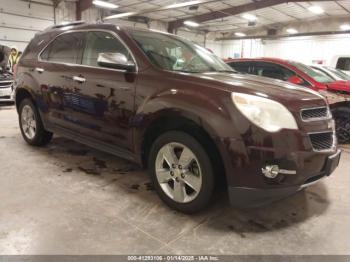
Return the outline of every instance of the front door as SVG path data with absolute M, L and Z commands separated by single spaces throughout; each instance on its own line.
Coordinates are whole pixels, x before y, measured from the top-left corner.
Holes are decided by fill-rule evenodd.
M 74 71 L 72 88 L 73 92 L 70 96 L 71 101 L 66 101 L 74 111 L 73 120 L 78 124 L 84 135 L 127 150 L 131 150 L 132 146 L 132 132 L 130 126 L 130 121 L 134 113 L 134 99 L 137 73 L 125 72 L 127 71 L 101 67 L 98 63 L 98 56 L 102 53 L 120 53 L 131 59 L 131 55 L 125 46 L 114 33 L 103 31 L 94 31 L 85 33 L 86 44 L 83 53 L 81 65 Z M 75 101 L 79 101 L 78 105 Z

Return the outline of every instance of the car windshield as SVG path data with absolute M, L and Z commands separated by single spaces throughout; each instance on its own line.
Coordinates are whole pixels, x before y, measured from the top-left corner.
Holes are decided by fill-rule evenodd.
M 326 69 L 330 71 L 336 75 L 340 78 L 347 81 L 350 81 L 350 75 L 349 75 L 338 69 L 333 68 L 329 67 L 325 67 L 328 68 Z
M 298 62 L 290 61 L 291 64 L 296 67 L 300 70 L 302 71 L 310 77 L 314 79 L 316 81 L 320 83 L 327 83 L 334 82 L 334 80 L 327 75 L 319 71 L 317 71 L 308 66 Z
M 132 31 L 131 34 L 134 39 L 153 64 L 165 70 L 192 73 L 215 72 L 235 72 L 232 68 L 225 64 L 223 61 L 208 50 L 196 44 L 191 43 L 191 42 L 169 34 L 153 32 L 151 31 Z

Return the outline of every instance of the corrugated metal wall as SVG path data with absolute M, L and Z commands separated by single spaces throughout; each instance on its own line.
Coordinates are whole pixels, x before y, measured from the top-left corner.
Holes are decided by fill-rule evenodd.
M 31 39 L 37 32 L 46 28 L 54 24 L 54 10 L 51 0 L 40 0 L 44 4 L 29 3 L 25 1 L 17 0 L 0 0 L 0 44 L 10 46 L 17 46 L 19 50 L 23 50 Z

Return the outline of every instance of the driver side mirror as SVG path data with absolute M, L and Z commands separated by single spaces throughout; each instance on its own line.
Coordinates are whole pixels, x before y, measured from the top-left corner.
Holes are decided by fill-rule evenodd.
M 304 84 L 304 80 L 298 76 L 297 75 L 293 75 L 295 76 L 291 76 L 290 79 L 289 77 L 287 81 L 294 84 L 299 85 L 300 85 Z
M 124 70 L 130 72 L 134 72 L 136 69 L 136 65 L 133 61 L 129 61 L 127 57 L 123 54 L 119 53 L 100 53 L 97 60 L 98 65 L 102 67 L 117 69 Z

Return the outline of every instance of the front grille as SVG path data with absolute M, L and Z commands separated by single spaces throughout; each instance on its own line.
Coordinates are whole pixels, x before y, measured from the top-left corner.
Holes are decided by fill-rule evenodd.
M 11 87 L 11 86 L 13 82 L 11 81 L 0 81 L 0 88 L 7 88 Z
M 316 151 L 322 151 L 332 149 L 334 142 L 334 137 L 333 132 L 325 132 L 323 133 L 317 133 L 309 134 L 309 135 L 313 149 Z
M 303 121 L 311 121 L 316 120 L 325 119 L 329 117 L 329 111 L 327 107 L 326 106 L 324 107 L 312 108 L 306 109 L 302 109 L 301 112 L 301 117 Z

